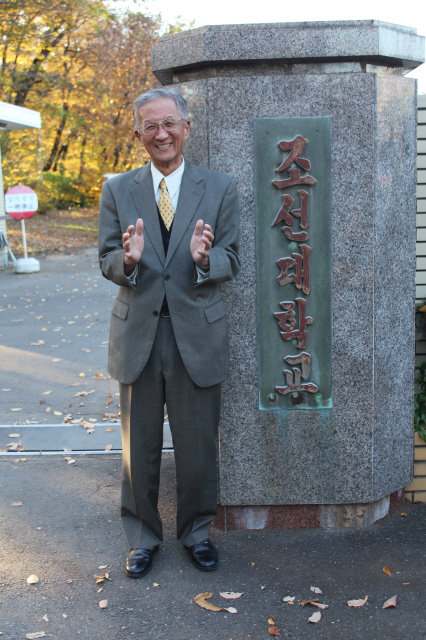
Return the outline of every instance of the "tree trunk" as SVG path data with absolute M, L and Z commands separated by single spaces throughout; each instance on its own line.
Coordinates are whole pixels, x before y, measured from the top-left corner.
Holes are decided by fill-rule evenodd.
M 43 167 L 43 171 L 49 171 L 51 168 L 57 157 L 60 143 L 63 131 L 64 130 L 68 114 L 68 107 L 67 103 L 63 103 L 63 108 L 62 117 L 59 125 L 57 129 L 55 139 L 51 151 L 49 158 Z

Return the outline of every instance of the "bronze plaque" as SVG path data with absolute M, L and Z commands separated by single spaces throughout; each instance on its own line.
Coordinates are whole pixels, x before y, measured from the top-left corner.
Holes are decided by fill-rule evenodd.
M 290 118 L 258 119 L 254 120 L 255 140 L 255 181 L 258 326 L 259 392 L 259 409 L 330 409 L 332 404 L 331 324 L 332 320 L 331 279 L 331 119 L 326 117 L 312 118 Z

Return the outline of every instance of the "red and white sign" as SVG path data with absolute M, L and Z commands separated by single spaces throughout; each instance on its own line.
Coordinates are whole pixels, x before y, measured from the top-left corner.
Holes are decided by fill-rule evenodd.
M 15 219 L 27 219 L 35 214 L 38 208 L 38 199 L 35 191 L 28 187 L 23 185 L 16 185 L 7 191 L 5 195 L 5 206 L 6 212 Z

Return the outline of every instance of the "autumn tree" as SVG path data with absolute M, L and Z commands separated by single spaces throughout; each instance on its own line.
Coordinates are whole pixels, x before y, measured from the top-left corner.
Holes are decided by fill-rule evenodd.
M 0 100 L 41 111 L 43 132 L 42 160 L 43 184 L 38 184 L 37 133 L 33 131 L 15 131 L 1 134 L 5 187 L 17 182 L 26 182 L 36 189 L 45 205 L 94 202 L 99 195 L 103 173 L 120 172 L 141 164 L 141 152 L 134 139 L 131 117 L 131 104 L 137 95 L 155 86 L 157 82 L 150 69 L 150 46 L 158 39 L 160 23 L 158 18 L 145 15 L 140 11 L 119 13 L 109 10 L 101 0 L 27 0 L 21 1 L 0 2 Z

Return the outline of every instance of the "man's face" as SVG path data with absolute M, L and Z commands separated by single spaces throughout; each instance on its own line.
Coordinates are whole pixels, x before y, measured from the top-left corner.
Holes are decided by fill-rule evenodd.
M 178 123 L 178 128 L 172 131 L 167 131 L 160 125 L 158 129 L 152 134 L 146 135 L 138 131 L 134 131 L 136 136 L 147 151 L 155 167 L 164 175 L 169 175 L 179 167 L 181 163 L 181 156 L 185 140 L 189 137 L 190 121 L 182 122 Z M 140 121 L 140 127 L 149 122 L 157 123 L 171 118 L 177 121 L 182 119 L 176 104 L 172 98 L 161 98 L 151 101 L 142 106 L 139 111 Z

